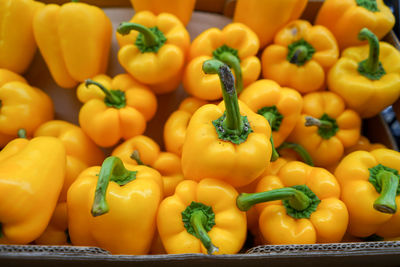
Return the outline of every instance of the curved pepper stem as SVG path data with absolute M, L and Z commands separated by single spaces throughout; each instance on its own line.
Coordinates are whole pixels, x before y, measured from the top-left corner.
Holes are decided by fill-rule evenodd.
M 360 32 L 358 36 L 358 40 L 368 40 L 369 46 L 369 57 L 365 60 L 359 62 L 358 71 L 360 74 L 372 80 L 378 80 L 386 73 L 379 59 L 379 40 L 376 35 L 366 28 L 363 28 Z
M 94 85 L 101 89 L 104 92 L 105 96 L 104 102 L 105 100 L 106 105 L 111 106 L 116 108 L 120 108 L 125 107 L 126 103 L 125 94 L 123 91 L 117 90 L 110 90 L 108 89 L 98 82 L 91 80 L 92 79 L 88 79 L 86 80 L 85 81 L 85 86 L 87 87 L 90 85 Z
M 157 45 L 159 41 L 157 36 L 148 28 L 140 24 L 128 22 L 121 22 L 117 29 L 117 32 L 123 35 L 125 35 L 129 34 L 131 30 L 134 30 L 139 32 L 143 34 L 144 38 L 144 44 L 149 47 L 152 47 Z
M 375 200 L 373 207 L 380 212 L 392 214 L 396 213 L 397 209 L 396 200 L 397 191 L 399 184 L 399 178 L 391 172 L 382 170 L 378 173 L 376 178 L 378 183 L 380 184 L 381 188 L 380 196 Z
M 278 153 L 281 150 L 285 149 L 289 149 L 293 150 L 302 158 L 303 162 L 304 162 L 310 166 L 314 166 L 313 161 L 310 155 L 303 146 L 300 145 L 295 143 L 287 142 L 285 142 L 281 144 L 277 149 Z
M 190 222 L 195 231 L 196 234 L 206 249 L 208 254 L 211 255 L 216 252 L 218 252 L 218 248 L 212 244 L 211 238 L 209 236 L 205 228 L 204 227 L 205 222 L 207 219 L 206 215 L 201 211 L 199 210 L 193 212 L 190 219 Z
M 312 126 L 317 126 L 318 128 L 318 134 L 324 139 L 329 139 L 336 134 L 339 129 L 336 120 L 332 118 L 326 114 L 323 114 L 320 119 L 315 118 L 311 116 L 305 116 L 305 126 L 309 127 Z
M 18 130 L 17 133 L 18 138 L 22 138 L 27 139 L 27 133 L 25 129 L 22 128 Z
M 276 161 L 279 157 L 279 154 L 275 148 L 275 147 L 272 134 L 271 133 L 270 141 L 272 149 L 272 152 L 270 161 L 272 162 Z
M 122 186 L 137 178 L 136 177 L 137 171 L 130 171 L 125 168 L 120 158 L 113 156 L 111 156 L 105 159 L 101 167 L 100 173 L 98 178 L 94 201 L 91 212 L 94 217 L 102 215 L 109 211 L 109 207 L 106 201 L 106 191 L 108 187 L 109 182 L 112 181 L 117 183 Z
M 138 150 L 134 150 L 132 154 L 131 153 L 130 158 L 136 161 L 138 165 L 143 165 L 147 166 L 148 165 L 144 164 L 140 157 L 140 152 Z
M 243 89 L 243 81 L 242 72 L 240 64 L 240 59 L 238 56 L 238 51 L 226 45 L 223 45 L 214 51 L 213 54 L 214 58 L 221 61 L 226 64 L 231 68 L 234 70 L 236 80 L 235 84 L 236 86 L 236 90 L 237 94 L 240 94 Z

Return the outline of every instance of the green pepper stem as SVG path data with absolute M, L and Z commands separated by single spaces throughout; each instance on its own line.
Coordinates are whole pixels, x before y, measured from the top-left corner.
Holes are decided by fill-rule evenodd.
M 305 119 L 306 119 L 305 124 L 305 126 L 309 127 L 310 126 L 317 126 L 317 127 L 326 129 L 330 129 L 334 126 L 333 125 L 331 122 L 324 120 L 320 120 L 316 118 L 310 116 L 306 116 Z
M 272 130 L 273 126 L 274 125 L 275 125 L 277 118 L 277 116 L 272 112 L 264 112 L 266 113 L 262 113 L 262 117 L 263 115 L 267 120 L 269 123 L 271 127 Z
M 224 52 L 219 55 L 219 60 L 220 60 L 226 64 L 234 70 L 236 81 L 235 83 L 236 87 L 236 94 L 240 94 L 243 89 L 243 83 L 242 72 L 240 64 L 238 57 L 229 52 Z
M 399 178 L 391 172 L 382 170 L 377 175 L 377 180 L 381 187 L 381 192 L 379 197 L 375 201 L 373 207 L 380 212 L 392 214 L 396 213 L 397 208 L 395 198 L 396 200 L 396 195 L 399 182 Z
M 226 116 L 223 122 L 223 126 L 235 133 L 235 134 L 240 135 L 243 131 L 243 122 L 240 114 L 238 100 L 237 95 L 234 84 L 234 78 L 228 66 L 222 62 L 216 59 L 211 59 L 203 62 L 203 71 L 207 74 L 217 74 L 219 75 L 226 112 Z
M 95 192 L 95 196 L 94 201 L 91 212 L 94 217 L 102 215 L 109 211 L 109 207 L 106 201 L 106 191 L 111 180 L 117 183 L 121 186 L 126 184 L 136 178 L 136 172 L 127 170 L 124 166 L 120 158 L 114 156 L 110 156 L 104 160 L 103 164 L 102 164 Z
M 159 39 L 156 34 L 155 34 L 148 28 L 140 24 L 128 22 L 123 22 L 117 27 L 117 32 L 123 35 L 125 35 L 129 34 L 131 30 L 135 30 L 143 34 L 144 38 L 143 40 L 144 44 L 146 47 L 150 47 L 157 46 L 159 42 Z
M 25 129 L 22 128 L 18 130 L 17 133 L 18 138 L 22 138 L 27 139 L 27 133 Z
M 303 146 L 300 145 L 295 143 L 285 142 L 284 142 L 277 148 L 278 152 L 283 149 L 290 149 L 295 151 L 302 159 L 305 163 L 311 166 L 314 166 L 313 161 L 310 155 Z
M 302 45 L 300 45 L 296 47 L 295 50 L 291 56 L 290 58 L 289 56 L 289 62 L 293 64 L 299 64 L 299 62 L 303 62 L 307 59 L 308 55 L 308 48 Z
M 110 91 L 101 84 L 98 82 L 94 81 L 90 79 L 87 79 L 85 82 L 85 86 L 87 87 L 90 85 L 95 85 L 101 89 L 104 92 L 106 101 L 114 105 L 119 105 L 124 101 L 116 95 L 111 93 Z
M 131 153 L 130 158 L 136 161 L 138 165 L 145 165 L 141 159 L 140 158 L 140 154 L 138 150 L 134 150 L 132 154 Z
M 279 157 L 279 154 L 275 148 L 275 147 L 272 134 L 271 133 L 270 141 L 272 149 L 272 152 L 270 161 L 272 162 L 276 161 Z
M 368 40 L 369 46 L 369 56 L 365 63 L 364 67 L 366 71 L 370 73 L 374 73 L 378 71 L 379 67 L 379 40 L 376 35 L 366 28 L 363 28 L 360 32 L 358 36 L 358 39 L 362 41 L 364 40 Z
M 194 211 L 190 218 L 190 222 L 197 235 L 204 246 L 207 250 L 207 254 L 211 255 L 216 252 L 218 252 L 218 248 L 212 244 L 211 238 L 209 236 L 203 225 L 206 223 L 207 219 L 206 215 L 201 211 L 199 209 L 198 211 Z
M 245 211 L 249 210 L 253 205 L 266 202 L 278 200 L 283 200 L 288 199 L 290 206 L 296 210 L 301 211 L 305 209 L 310 205 L 311 201 L 309 197 L 301 191 L 291 187 L 275 189 L 257 193 L 241 193 L 237 198 L 236 202 L 237 206 L 240 210 Z

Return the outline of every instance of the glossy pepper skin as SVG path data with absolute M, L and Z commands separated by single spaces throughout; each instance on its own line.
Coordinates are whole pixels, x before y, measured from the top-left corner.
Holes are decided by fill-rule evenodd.
M 355 111 L 346 108 L 344 101 L 339 96 L 332 92 L 326 91 L 322 92 L 316 92 L 305 95 L 303 99 L 303 106 L 302 115 L 288 139 L 291 142 L 297 143 L 304 147 L 311 156 L 316 166 L 325 167 L 333 164 L 341 159 L 345 148 L 349 147 L 356 144 L 360 136 L 361 126 L 361 119 Z
M 164 191 L 163 196 L 169 196 L 173 194 L 178 183 L 184 179 L 181 168 L 181 158 L 172 153 L 160 151 L 160 147 L 155 141 L 148 137 L 143 135 L 139 135 L 125 141 L 114 149 L 111 154 L 120 158 L 125 163 L 132 165 L 143 165 L 151 167 L 155 169 L 160 173 L 162 178 Z
M 67 230 L 68 228 L 67 202 L 60 202 L 56 206 L 50 221 L 46 229 L 39 237 L 34 240 L 35 244 L 42 245 L 70 245 L 69 235 Z
M 284 27 L 275 35 L 274 42 L 264 50 L 261 57 L 263 78 L 272 79 L 282 86 L 287 86 L 297 90 L 303 94 L 325 88 L 326 74 L 328 70 L 337 60 L 339 56 L 339 50 L 335 39 L 331 32 L 323 26 L 312 26 L 308 21 L 302 20 L 297 20 L 289 23 Z
M 40 236 L 47 226 L 53 213 L 63 185 L 65 172 L 65 149 L 61 141 L 53 137 L 37 137 L 30 140 L 22 138 L 17 138 L 7 144 L 0 153 L 0 222 L 1 228 L 0 243 L 5 244 L 28 244 Z
M 120 48 L 118 55 L 118 59 L 123 68 L 134 77 L 138 81 L 149 86 L 154 93 L 161 94 L 170 92 L 176 89 L 181 81 L 183 69 L 190 43 L 189 33 L 179 19 L 172 14 L 164 13 L 157 16 L 149 11 L 142 11 L 135 14 L 130 21 L 121 23 L 117 30 L 117 38 Z
M 328 88 L 342 97 L 348 107 L 358 112 L 362 118 L 368 118 L 377 114 L 386 107 L 394 103 L 400 95 L 400 53 L 396 48 L 385 42 L 379 42 L 377 38 L 372 32 L 367 29 L 363 29 L 359 34 L 359 38 L 369 40 L 369 45 L 348 48 L 342 52 L 342 56 L 330 70 L 328 76 Z
M 339 199 L 340 195 L 340 187 L 338 182 L 334 176 L 323 168 L 313 167 L 297 161 L 292 161 L 281 167 L 277 174 L 264 176 L 258 183 L 256 191 L 261 193 L 255 194 L 241 194 L 237 201 L 238 205 L 242 210 L 246 209 L 255 204 L 260 213 L 259 222 L 260 230 L 266 243 L 271 244 L 302 244 L 325 243 L 340 242 L 347 229 L 349 215 L 345 204 Z
M 0 45 L 0 68 L 4 68 L 17 73 L 24 73 L 29 66 L 35 54 L 37 46 L 33 34 L 32 23 L 34 15 L 42 8 L 44 7 L 44 4 L 38 1 L 26 0 L 5 0 L 0 2 L 0 25 L 2 25 L 0 33 L 1 39 L 2 41 Z
M 128 139 L 134 136 L 142 134 L 145 130 L 147 121 L 153 117 L 157 108 L 157 99 L 153 92 L 146 87 L 139 84 L 127 74 L 116 75 L 114 79 L 104 75 L 99 75 L 79 86 L 77 92 L 78 98 L 85 103 L 82 107 L 79 114 L 79 122 L 82 129 L 96 144 L 102 147 L 109 147 L 114 145 L 121 139 Z
M 138 12 L 147 10 L 150 11 L 156 15 L 163 13 L 169 13 L 174 15 L 184 24 L 182 25 L 187 25 L 190 20 L 193 11 L 195 6 L 196 0 L 170 0 L 167 2 L 163 0 L 131 0 L 131 3 L 135 11 Z
M 167 254 L 194 253 L 221 254 L 233 254 L 238 252 L 243 245 L 246 237 L 246 214 L 236 207 L 236 198 L 238 195 L 237 191 L 229 184 L 219 180 L 205 178 L 199 182 L 187 180 L 180 183 L 177 187 L 174 195 L 163 200 L 160 205 L 157 216 L 157 227 L 163 244 Z
M 237 0 L 233 21 L 245 24 L 253 30 L 257 35 L 260 41 L 260 47 L 263 48 L 272 41 L 277 31 L 286 24 L 291 21 L 298 19 L 301 15 L 307 4 L 307 0 L 287 0 L 283 1 L 279 0 Z
M 364 151 L 357 151 L 349 154 L 342 160 L 336 169 L 335 174 L 340 184 L 342 193 L 341 198 L 346 204 L 348 208 L 350 217 L 348 232 L 352 235 L 358 237 L 366 237 L 375 234 L 379 236 L 388 238 L 392 237 L 396 237 L 400 235 L 399 222 L 400 224 L 400 213 L 397 207 L 400 203 L 399 190 L 399 182 L 400 176 L 398 175 L 400 159 L 400 153 L 396 151 L 388 149 L 377 149 L 370 152 Z
M 164 130 L 163 134 L 164 142 L 166 149 L 169 152 L 175 153 L 176 155 L 181 156 L 182 152 L 182 148 L 186 134 L 187 127 L 190 120 L 194 112 L 200 107 L 210 102 L 193 97 L 186 97 L 180 104 L 177 110 L 172 113 L 168 118 L 164 125 Z
M 263 79 L 255 82 L 248 86 L 239 97 L 239 99 L 246 104 L 253 111 L 265 117 L 269 121 L 272 131 L 273 140 L 275 147 L 277 147 L 284 142 L 295 126 L 300 116 L 303 103 L 302 96 L 295 90 L 285 87 L 280 87 L 275 81 Z
M 72 244 L 80 246 L 95 246 L 103 248 L 114 254 L 146 254 L 149 250 L 155 230 L 157 209 L 162 198 L 162 182 L 160 174 L 154 169 L 144 166 L 134 166 L 127 164 L 123 164 L 119 158 L 111 156 L 106 159 L 101 166 L 90 167 L 81 173 L 77 179 L 71 186 L 68 192 L 67 206 L 68 210 L 68 227 Z
M 69 2 L 61 6 L 54 4 L 48 4 L 35 15 L 33 23 L 33 29 L 35 38 L 39 49 L 46 63 L 55 82 L 62 88 L 71 88 L 84 81 L 106 71 L 107 67 L 112 34 L 112 28 L 111 21 L 101 9 L 95 6 L 86 4 L 82 2 Z
M 234 78 L 227 65 L 215 59 L 204 62 L 203 70 L 207 73 L 218 74 L 221 78 L 221 85 L 223 89 L 224 101 L 217 105 L 208 104 L 201 107 L 194 113 L 189 123 L 182 151 L 182 170 L 185 178 L 198 181 L 204 178 L 211 178 L 224 180 L 235 187 L 245 186 L 253 181 L 268 167 L 272 152 L 272 146 L 270 140 L 271 130 L 267 121 L 264 117 L 253 112 L 243 102 L 238 102 L 234 84 Z
M 190 47 L 189 56 L 189 61 L 185 69 L 183 80 L 184 89 L 191 95 L 204 100 L 217 100 L 222 98 L 221 88 L 218 75 L 205 75 L 202 71 L 202 65 L 204 61 L 213 58 L 223 61 L 227 65 L 234 70 L 238 94 L 248 85 L 258 79 L 261 69 L 261 65 L 260 61 L 256 56 L 259 49 L 259 41 L 255 33 L 245 25 L 241 23 L 230 23 L 221 30 L 217 28 L 211 28 L 203 32 L 194 39 Z
M 383 38 L 392 28 L 395 23 L 395 18 L 389 7 L 385 5 L 383 0 L 325 0 L 318 12 L 315 22 L 316 25 L 322 25 L 328 28 L 332 32 L 336 39 L 341 50 L 351 46 L 356 46 L 364 44 L 361 40 L 358 40 L 357 36 L 361 29 L 365 27 L 370 29 L 379 39 Z

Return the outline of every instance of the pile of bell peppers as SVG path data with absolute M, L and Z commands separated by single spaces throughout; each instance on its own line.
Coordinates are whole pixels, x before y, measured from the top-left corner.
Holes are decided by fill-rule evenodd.
M 0 244 L 20 244 L 97 246 L 115 254 L 184 253 L 233 254 L 243 251 L 246 240 L 253 240 L 253 245 L 336 243 L 349 236 L 360 240 L 378 236 L 385 239 L 400 238 L 400 153 L 378 143 L 372 143 L 361 133 L 363 119 L 375 116 L 400 98 L 400 51 L 382 39 L 393 27 L 395 19 L 382 0 L 324 0 L 313 23 L 299 18 L 307 5 L 307 0 L 237 0 L 232 22 L 221 29 L 212 27 L 193 37 L 187 29 L 196 1 L 186 1 L 130 0 L 136 12 L 129 21 L 118 21 L 119 26 L 113 29 L 111 21 L 100 7 L 76 1 L 59 5 L 30 0 L 4 0 L 0 4 Z M 29 69 L 36 50 L 41 54 L 54 82 L 59 88 L 72 88 L 81 104 L 76 124 L 59 119 L 51 97 L 25 79 L 24 74 Z M 116 36 L 119 48 L 115 56 L 125 72 L 112 77 L 107 72 L 112 35 Z M 156 140 L 148 136 L 147 123 L 162 116 L 157 129 L 163 140 Z M 177 96 L 181 101 L 173 112 L 167 113 L 162 109 L 168 96 Z M 181 84 L 186 93 L 176 91 Z

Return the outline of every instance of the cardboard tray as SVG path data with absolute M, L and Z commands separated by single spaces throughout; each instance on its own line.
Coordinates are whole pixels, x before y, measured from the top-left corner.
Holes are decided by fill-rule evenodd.
M 130 265 L 139 266 L 203 266 L 208 264 L 212 265 L 227 266 L 286 266 L 292 264 L 299 266 L 308 266 L 319 264 L 326 266 L 360 266 L 371 265 L 398 266 L 400 261 L 400 242 L 384 241 L 386 242 L 361 242 L 307 245 L 267 245 L 244 249 L 243 253 L 232 255 L 179 254 L 173 255 L 145 255 L 141 256 L 123 255 L 111 255 L 108 251 L 93 247 L 66 246 L 12 245 L 0 245 L 0 266 L 19 266 L 23 265 L 36 266 L 65 266 L 69 265 L 80 266 L 94 265 L 99 266 L 126 266 Z M 81 106 L 75 95 L 75 89 L 62 89 L 55 84 L 41 56 L 38 52 L 28 72 L 24 75 L 31 84 L 42 89 L 52 97 L 55 105 L 56 118 L 78 124 L 78 113 Z M 201 9 L 218 13 L 199 12 L 195 11 L 187 27 L 192 39 L 207 28 L 214 27 L 222 28 L 232 20 L 228 17 L 233 14 L 234 6 L 234 1 L 218 1 L 217 7 L 206 5 L 213 2 L 206 0 L 197 0 L 202 3 L 195 5 Z M 181 85 L 176 91 L 165 95 L 157 96 L 159 107 L 154 119 L 149 122 L 145 134 L 157 141 L 163 147 L 162 126 L 170 115 L 187 95 Z M 373 142 L 380 142 L 391 148 L 398 150 L 397 146 L 389 129 L 381 115 L 363 121 L 363 133 Z M 114 32 L 120 22 L 129 20 L 135 12 L 130 7 L 105 7 L 104 10 L 113 22 Z M 118 45 L 113 35 L 109 66 L 107 74 L 112 76 L 124 72 L 117 59 Z M 312 21 L 323 0 L 310 0 L 302 18 Z M 400 48 L 396 35 L 392 32 L 384 39 Z M 106 153 L 110 153 L 111 149 L 104 149 Z

